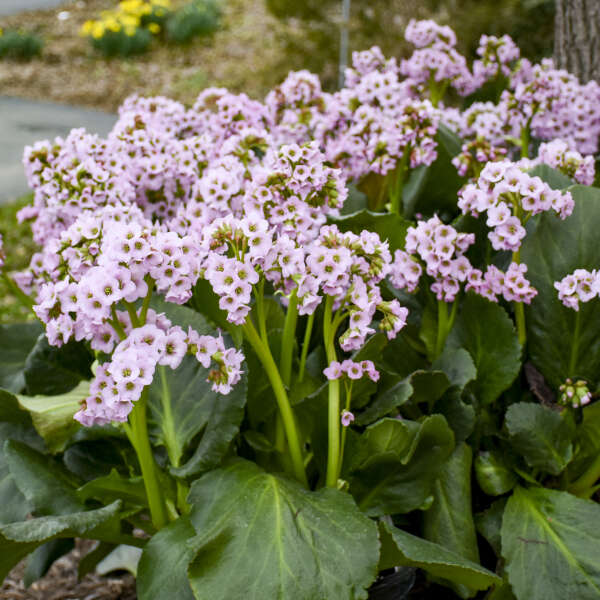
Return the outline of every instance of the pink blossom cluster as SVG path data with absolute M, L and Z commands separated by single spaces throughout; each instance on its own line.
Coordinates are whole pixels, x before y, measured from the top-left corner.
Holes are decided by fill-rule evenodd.
M 576 269 L 573 273 L 569 274 L 559 281 L 554 283 L 554 287 L 558 292 L 559 300 L 566 306 L 578 311 L 580 302 L 586 303 L 600 295 L 600 273 L 595 270 L 590 272 L 584 269 Z
M 507 77 L 511 76 L 513 72 L 515 64 L 520 58 L 520 50 L 508 34 L 501 37 L 482 35 L 478 46 L 477 53 L 480 58 L 473 62 L 473 73 L 475 78 L 481 82 L 495 78 L 500 75 Z
M 240 380 L 243 354 L 235 349 L 226 349 L 222 338 L 199 334 L 190 328 L 187 333 L 181 327 L 173 325 L 165 316 L 149 309 L 146 324 L 133 328 L 129 319 L 123 313 L 119 317 L 125 337 L 116 347 L 109 361 L 97 366 L 95 376 L 90 386 L 90 396 L 83 401 L 81 409 L 75 414 L 75 419 L 87 426 L 107 424 L 112 421 L 125 422 L 145 387 L 151 384 L 158 364 L 176 369 L 181 363 L 186 354 L 192 354 L 207 369 L 213 366 L 208 375 L 208 381 L 212 382 L 212 389 L 223 394 L 228 394 L 233 386 Z
M 467 95 L 473 92 L 478 86 L 467 64 L 465 57 L 456 50 L 456 36 L 453 30 L 447 26 L 440 26 L 431 20 L 419 21 L 412 19 L 405 29 L 405 39 L 415 45 L 416 49 L 410 57 L 400 63 L 400 72 L 416 83 L 422 85 L 429 85 L 433 82 L 444 85 L 451 85 L 462 95 Z
M 573 179 L 577 182 L 584 185 L 593 185 L 595 177 L 595 162 L 594 157 L 590 155 L 584 156 L 575 150 L 570 149 L 567 143 L 561 140 L 557 139 L 550 142 L 541 144 L 538 151 L 538 159 L 539 163 L 546 164 L 562 172 Z
M 4 266 L 5 262 L 5 256 L 3 248 L 3 238 L 1 233 L 0 235 L 0 268 L 1 270 Z
M 369 360 L 365 360 L 358 362 L 348 359 L 341 362 L 336 361 L 332 361 L 329 365 L 323 372 L 329 381 L 339 379 L 345 376 L 350 380 L 355 380 L 363 378 L 365 376 L 375 382 L 379 380 L 380 375 L 373 362 Z
M 590 403 L 592 399 L 592 395 L 585 380 L 572 381 L 569 377 L 559 388 L 561 394 L 558 400 L 559 404 L 566 406 L 570 406 L 574 408 L 578 408 L 586 405 Z
M 525 275 L 527 271 L 527 264 L 512 262 L 505 273 L 493 265 L 488 266 L 484 274 L 478 269 L 473 269 L 469 277 L 469 281 L 466 289 L 473 290 L 478 294 L 492 301 L 497 302 L 499 296 L 503 297 L 506 301 L 512 301 L 521 303 L 530 304 L 533 299 L 537 294 L 537 290 L 533 287 Z
M 486 224 L 492 229 L 488 235 L 494 250 L 503 250 L 518 251 L 526 232 L 523 224 L 529 217 L 553 209 L 563 220 L 572 213 L 574 205 L 570 192 L 555 191 L 538 177 L 529 175 L 515 164 L 508 161 L 488 162 L 476 182 L 467 184 L 459 193 L 458 205 L 464 214 L 476 216 L 485 212 L 487 216 Z
M 469 260 L 464 254 L 475 239 L 474 234 L 460 233 L 451 226 L 444 223 L 436 215 L 428 220 L 418 222 L 416 227 L 410 227 L 406 234 L 405 251 L 396 251 L 390 275 L 391 284 L 400 289 L 405 288 L 412 292 L 417 286 L 422 270 L 415 258 L 423 262 L 427 275 L 434 280 L 430 287 L 438 300 L 453 302 L 460 289 L 461 284 L 467 281 L 473 268 Z

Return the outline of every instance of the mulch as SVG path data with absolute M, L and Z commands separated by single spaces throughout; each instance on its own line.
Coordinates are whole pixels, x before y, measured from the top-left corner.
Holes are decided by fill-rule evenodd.
M 93 549 L 95 543 L 88 540 L 77 540 L 75 548 L 70 552 L 55 562 L 45 576 L 26 589 L 22 582 L 26 562 L 22 562 L 13 569 L 0 588 L 0 600 L 136 600 L 135 580 L 131 574 L 104 576 L 89 574 L 78 581 L 77 570 L 80 559 L 86 554 Z

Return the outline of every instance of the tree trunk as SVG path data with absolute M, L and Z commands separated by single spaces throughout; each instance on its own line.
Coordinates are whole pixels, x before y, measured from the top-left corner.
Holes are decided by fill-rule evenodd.
M 556 64 L 559 68 L 564 68 L 576 75 L 581 81 L 586 82 L 592 79 L 600 82 L 600 0 L 556 0 L 554 56 Z

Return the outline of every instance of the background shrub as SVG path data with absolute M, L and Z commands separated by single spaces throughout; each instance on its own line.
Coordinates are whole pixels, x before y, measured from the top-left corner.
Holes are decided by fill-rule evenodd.
M 5 58 L 17 60 L 28 60 L 40 54 L 43 46 L 43 42 L 41 38 L 33 33 L 13 30 L 4 32 L 0 31 L 0 58 Z
M 174 12 L 167 21 L 166 26 L 166 34 L 168 40 L 176 43 L 188 43 L 195 37 L 209 35 L 214 32 L 219 28 L 222 15 L 222 12 L 218 4 L 215 0 L 195 0 Z

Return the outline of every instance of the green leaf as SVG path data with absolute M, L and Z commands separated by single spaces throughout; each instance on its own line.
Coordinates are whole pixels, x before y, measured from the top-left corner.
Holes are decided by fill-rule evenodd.
M 213 600 L 237 598 L 257 599 L 274 598 L 296 600 L 337 599 L 367 599 L 366 589 L 375 578 L 378 556 L 377 530 L 375 524 L 359 511 L 348 494 L 327 487 L 312 493 L 294 481 L 261 471 L 255 464 L 244 461 L 236 461 L 226 468 L 208 473 L 193 484 L 188 500 L 193 506 L 190 519 L 198 535 L 192 542 L 197 554 L 189 568 L 190 582 L 196 598 L 209 598 Z
M 127 571 L 135 577 L 137 574 L 138 564 L 142 553 L 142 549 L 138 547 L 121 544 L 115 548 L 98 563 L 96 567 L 96 574 L 105 575 L 114 571 Z
M 470 436 L 474 429 L 476 419 L 475 410 L 471 405 L 464 402 L 461 398 L 461 391 L 457 388 L 452 388 L 446 392 L 442 398 L 435 403 L 435 411 L 445 417 L 448 424 L 453 431 L 457 443 L 464 441 Z
M 139 600 L 193 600 L 194 598 L 187 576 L 187 568 L 195 553 L 188 541 L 196 535 L 188 517 L 184 516 L 177 519 L 154 535 L 145 546 L 138 565 L 137 576 L 137 594 Z
M 454 436 L 442 415 L 432 415 L 421 422 L 393 419 L 384 419 L 367 428 L 359 442 L 349 468 L 350 490 L 362 510 L 371 516 L 409 512 L 420 507 L 432 492 L 434 483 L 454 448 Z
M 246 398 L 246 386 L 244 377 L 229 394 L 223 395 L 213 391 L 211 383 L 207 381 L 208 372 L 193 356 L 186 356 L 178 369 L 172 370 L 165 367 L 158 367 L 149 395 L 152 427 L 151 431 L 157 444 L 165 445 L 174 473 L 183 477 L 196 475 L 217 466 L 227 451 L 232 440 L 238 432 L 243 417 Z
M 413 387 L 409 382 L 402 380 L 397 383 L 380 394 L 367 408 L 364 412 L 357 416 L 356 421 L 357 425 L 368 425 L 385 416 L 399 407 L 409 400 L 413 392 Z
M 477 481 L 483 492 L 489 495 L 496 496 L 504 494 L 512 489 L 517 484 L 517 476 L 507 464 L 502 454 L 494 452 L 485 451 L 479 453 L 475 461 L 475 470 Z
M 117 501 L 109 506 L 94 510 L 59 516 L 48 516 L 0 526 L 0 582 L 4 579 L 10 570 L 23 558 L 29 554 L 42 544 L 59 538 L 94 537 L 96 531 L 109 521 L 117 519 L 121 502 Z
M 600 531 L 596 525 L 600 520 L 600 506 L 594 502 L 577 498 L 569 493 L 541 488 L 524 489 L 518 486 L 508 501 L 504 514 L 501 533 L 502 539 L 502 554 L 505 560 L 508 578 L 517 598 L 531 600 L 562 600 L 569 598 L 580 600 L 597 600 L 600 596 Z
M 109 475 L 92 480 L 80 487 L 77 491 L 78 497 L 83 501 L 93 498 L 106 503 L 119 499 L 126 504 L 137 506 L 147 506 L 147 497 L 142 476 L 131 478 L 122 477 L 114 468 Z
M 381 554 L 380 569 L 385 569 L 397 566 L 410 566 L 420 568 L 437 578 L 442 579 L 477 590 L 483 590 L 502 581 L 498 576 L 479 565 L 441 546 L 410 534 L 395 527 L 385 522 L 380 522 L 379 526 L 381 546 Z
M 4 443 L 4 454 L 11 473 L 18 488 L 38 514 L 62 514 L 76 512 L 83 510 L 83 505 L 78 499 L 71 475 L 59 464 L 50 457 L 39 452 L 21 442 L 10 440 Z
M 68 441 L 80 427 L 79 423 L 72 418 L 80 408 L 80 402 L 89 395 L 89 382 L 84 381 L 71 391 L 57 396 L 18 396 L 19 404 L 30 414 L 36 430 L 44 440 L 50 452 L 55 453 L 64 451 Z
M 62 394 L 71 390 L 83 379 L 88 379 L 92 377 L 91 366 L 94 359 L 93 355 L 84 343 L 72 341 L 60 347 L 50 346 L 46 338 L 45 334 L 41 334 L 26 360 L 24 369 L 25 391 L 27 395 L 51 395 Z
M 459 137 L 444 124 L 440 124 L 435 137 L 437 144 L 437 159 L 429 166 L 422 166 L 412 170 L 403 192 L 404 213 L 407 217 L 411 217 L 417 212 L 427 215 L 432 215 L 437 212 L 446 212 L 453 216 L 457 211 L 457 193 L 461 186 L 465 183 L 465 179 L 460 176 L 451 161 L 461 150 L 462 143 Z
M 455 386 L 462 390 L 469 382 L 474 380 L 477 376 L 477 370 L 469 352 L 462 348 L 452 349 L 447 345 L 442 354 L 432 365 L 432 369 L 443 372 L 446 374 L 451 386 Z
M 578 311 L 565 307 L 559 300 L 553 284 L 578 268 L 593 270 L 600 266 L 600 246 L 597 241 L 600 228 L 600 189 L 577 185 L 570 188 L 575 204 L 574 212 L 564 222 L 550 212 L 540 215 L 530 228 L 521 248 L 521 258 L 528 266 L 527 276 L 539 293 L 526 310 L 528 333 L 528 348 L 532 361 L 549 383 L 557 387 L 568 377 L 584 379 L 595 383 L 599 382 L 600 364 L 600 322 L 597 318 L 600 300 L 596 299 L 586 303 L 581 303 Z
M 513 449 L 522 455 L 529 466 L 533 468 L 541 469 L 554 475 L 559 475 L 573 457 L 572 441 L 574 433 L 571 421 L 562 418 L 561 414 L 541 405 L 521 402 L 510 406 L 506 414 L 505 422 Z
M 28 560 L 23 579 L 24 587 L 28 587 L 34 582 L 44 576 L 55 561 L 70 551 L 74 548 L 74 539 L 57 539 L 48 542 L 39 547 L 33 552 Z
M 445 372 L 433 370 L 431 371 L 417 371 L 411 375 L 409 380 L 413 389 L 413 393 L 411 399 L 412 403 L 418 404 L 425 401 L 432 410 L 434 405 L 443 395 L 450 386 L 450 382 Z
M 498 305 L 472 293 L 468 292 L 447 342 L 447 346 L 451 349 L 463 348 L 469 352 L 476 369 L 477 377 L 472 386 L 477 399 L 484 404 L 492 403 L 510 386 L 520 371 L 521 361 L 521 349 L 513 323 L 503 308 Z
M 583 408 L 583 421 L 578 425 L 575 438 L 576 442 L 576 453 L 568 468 L 569 481 L 573 481 L 581 476 L 590 466 L 600 453 L 600 402 L 595 402 L 588 405 Z
M 462 442 L 454 451 L 433 488 L 434 501 L 432 507 L 424 513 L 424 536 L 427 540 L 436 543 L 453 552 L 475 563 L 479 563 L 479 555 L 471 505 L 472 501 L 471 492 L 471 475 L 472 453 L 470 446 Z M 475 590 L 461 584 L 452 586 L 461 597 L 466 598 L 474 595 Z
M 349 231 L 358 235 L 365 229 L 369 231 L 377 233 L 382 241 L 388 241 L 390 250 L 392 253 L 397 249 L 403 249 L 407 230 L 411 223 L 399 215 L 388 213 L 379 213 L 364 209 L 354 213 L 337 217 L 330 217 L 329 221 L 337 226 L 341 232 Z
M 25 387 L 25 381 L 24 372 L 26 359 L 43 330 L 42 326 L 39 322 L 35 322 L 20 324 L 0 325 L 0 387 L 14 393 L 21 393 Z
M 475 523 L 478 531 L 488 542 L 498 557 L 501 555 L 501 532 L 502 520 L 507 500 L 506 497 L 494 501 L 489 508 L 482 512 L 475 515 Z

